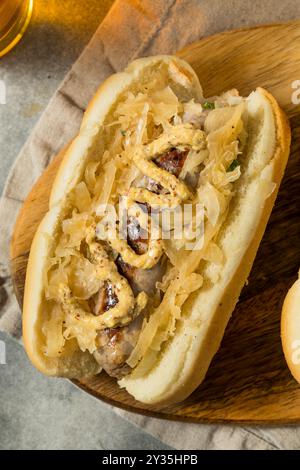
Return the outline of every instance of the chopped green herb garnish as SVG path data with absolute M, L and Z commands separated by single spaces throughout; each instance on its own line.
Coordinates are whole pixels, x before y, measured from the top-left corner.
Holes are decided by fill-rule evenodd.
M 125 136 L 126 135 L 126 131 L 124 130 L 119 131 L 121 132 L 122 136 Z
M 202 108 L 205 109 L 215 109 L 215 103 L 213 102 L 206 101 L 202 104 Z
M 236 160 L 233 160 L 229 167 L 228 166 L 227 172 L 231 172 L 235 170 L 240 164 L 238 160 L 239 159 L 234 159 Z

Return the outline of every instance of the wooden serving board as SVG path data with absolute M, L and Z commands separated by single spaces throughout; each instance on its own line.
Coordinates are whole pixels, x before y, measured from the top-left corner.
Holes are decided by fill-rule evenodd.
M 119 389 L 115 380 L 103 373 L 94 378 L 75 383 L 87 392 L 104 401 L 124 409 L 163 418 L 201 422 L 285 423 L 300 422 L 300 388 L 292 378 L 286 366 L 281 347 L 280 336 L 280 316 L 283 299 L 288 289 L 296 277 L 300 263 L 300 106 L 292 103 L 292 82 L 300 79 L 300 21 L 289 23 L 228 32 L 204 39 L 182 50 L 179 55 L 190 63 L 196 71 L 208 97 L 234 87 L 238 88 L 241 94 L 246 95 L 257 86 L 263 86 L 273 93 L 289 116 L 292 129 L 292 148 L 287 170 L 282 186 L 247 285 L 244 289 L 228 327 L 220 349 L 213 361 L 204 383 L 184 402 L 161 410 L 138 403 L 124 391 Z M 33 235 L 39 222 L 46 211 L 51 185 L 63 153 L 62 151 L 44 173 L 32 190 L 24 204 L 17 221 L 11 247 L 11 264 L 16 294 L 21 305 L 22 301 L 27 260 Z

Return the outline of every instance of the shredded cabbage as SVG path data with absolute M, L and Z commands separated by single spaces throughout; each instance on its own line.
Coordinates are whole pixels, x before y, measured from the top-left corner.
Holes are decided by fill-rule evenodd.
M 84 177 L 87 188 L 90 192 L 90 193 L 94 193 L 97 181 L 97 177 L 96 173 L 99 168 L 100 162 L 98 161 L 90 161 L 92 162 L 88 162 L 85 171 Z
M 180 175 L 180 179 L 185 179 L 188 174 L 192 174 L 199 169 L 200 166 L 208 156 L 208 152 L 207 149 L 197 151 L 195 150 L 190 150 L 182 168 Z
M 97 277 L 95 265 L 85 258 L 81 257 L 74 257 L 71 262 L 70 267 L 71 272 L 69 276 L 69 281 L 72 286 L 72 291 L 74 296 L 78 299 L 88 299 L 99 291 L 101 283 Z
M 82 241 L 86 237 L 87 233 L 89 220 L 90 218 L 89 214 L 85 212 L 80 214 L 74 210 L 71 218 L 63 220 L 62 226 L 63 236 L 66 235 L 66 237 L 62 239 L 65 248 L 79 248 Z
M 172 282 L 166 292 L 160 305 L 151 315 L 148 320 L 144 321 L 141 332 L 139 336 L 137 344 L 132 353 L 127 361 L 128 365 L 135 368 L 139 362 L 146 354 L 149 349 L 159 351 L 162 343 L 175 333 L 176 320 L 181 317 L 181 308 L 185 301 L 193 291 L 197 290 L 202 286 L 203 280 L 202 276 L 193 272 L 190 276 L 184 278 L 179 274 Z
M 91 205 L 91 196 L 86 184 L 83 180 L 75 187 L 74 192 L 74 205 L 78 210 L 80 213 L 85 212 L 89 210 Z
M 43 328 L 43 332 L 46 336 L 45 355 L 51 358 L 56 358 L 61 356 L 62 354 L 65 343 L 65 338 L 63 334 L 63 329 L 64 315 L 62 310 L 60 306 L 57 304 L 53 306 L 50 319 L 44 323 Z
M 224 204 L 224 200 L 221 193 L 210 183 L 208 181 L 205 185 L 201 186 L 198 190 L 198 194 L 199 200 L 204 206 L 207 218 L 214 227 L 217 223 L 221 212 L 221 208 L 222 202 Z
M 181 127 L 183 136 L 196 130 L 201 135 L 203 127 L 206 134 L 206 148 L 198 147 L 190 150 L 182 168 L 177 186 L 184 187 L 184 180 L 194 174 L 198 182 L 193 193 L 187 193 L 187 199 L 195 205 L 200 204 L 204 210 L 204 231 L 202 245 L 191 251 L 186 249 L 186 238 L 194 229 L 198 229 L 203 221 L 193 213 L 185 222 L 187 230 L 182 238 L 178 239 L 172 236 L 167 240 L 162 240 L 168 263 L 165 275 L 156 285 L 163 295 L 162 301 L 149 314 L 144 320 L 137 343 L 128 361 L 129 366 L 136 368 L 134 374 L 143 374 L 153 363 L 164 342 L 174 335 L 177 323 L 181 319 L 183 305 L 191 293 L 201 288 L 204 276 L 217 283 L 224 260 L 223 253 L 214 241 L 226 215 L 233 192 L 233 184 L 241 175 L 240 165 L 228 172 L 229 167 L 237 158 L 241 150 L 241 142 L 246 139 L 242 118 L 245 103 L 233 92 L 216 99 L 216 109 L 203 110 L 201 104 L 194 101 L 181 102 L 174 91 L 179 86 L 190 90 L 193 78 L 172 61 L 167 71 L 169 82 L 173 84 L 166 86 L 167 80 L 155 77 L 151 78 L 148 86 L 134 92 L 126 92 L 118 102 L 113 114 L 103 127 L 103 138 L 99 145 L 99 154 L 87 163 L 82 179 L 73 190 L 69 200 L 70 210 L 62 223 L 54 252 L 44 276 L 45 294 L 51 314 L 42 327 L 45 338 L 45 354 L 51 357 L 58 357 L 78 347 L 83 351 L 87 350 L 93 353 L 97 347 L 97 330 L 92 322 L 79 321 L 61 307 L 60 286 L 65 285 L 70 287 L 73 296 L 88 310 L 88 299 L 98 292 L 101 285 L 93 263 L 89 258 L 89 236 L 99 222 L 105 223 L 107 203 L 113 203 L 117 208 L 118 196 L 127 194 L 131 188 L 142 188 L 145 175 L 131 156 L 135 146 L 155 147 L 158 138 L 165 139 L 166 148 L 170 147 L 175 127 Z M 142 227 L 147 228 L 149 215 L 141 213 L 139 220 Z M 196 273 L 202 261 L 210 266 L 203 274 Z M 133 204 L 128 214 L 134 214 L 137 209 Z M 175 221 L 171 219 L 170 230 L 174 228 Z M 186 148 L 179 143 L 180 150 Z
M 114 184 L 117 170 L 116 165 L 114 161 L 109 161 L 104 167 L 104 171 L 101 177 L 101 186 L 99 183 L 99 194 L 95 195 L 93 202 L 93 208 L 98 216 L 99 215 L 103 214 L 106 205 L 110 200 Z
M 188 252 L 184 250 L 182 241 L 170 240 L 164 240 L 164 249 L 171 263 L 176 271 L 171 270 L 172 276 L 166 276 L 161 285 L 165 293 L 161 304 L 144 324 L 136 346 L 127 362 L 131 367 L 136 368 L 134 374 L 143 374 L 149 366 L 149 356 L 154 360 L 163 343 L 169 339 L 174 333 L 176 323 L 180 318 L 182 305 L 190 294 L 201 287 L 203 280 L 201 276 L 195 272 L 200 264 L 201 260 L 210 262 L 210 266 L 206 273 L 207 277 L 214 283 L 218 281 L 221 271 L 221 266 L 224 261 L 222 252 L 213 240 L 220 228 L 226 215 L 232 195 L 232 183 L 240 177 L 240 166 L 231 172 L 227 172 L 228 166 L 236 159 L 239 152 L 239 148 L 237 139 L 243 130 L 242 116 L 244 109 L 243 102 L 234 107 L 224 107 L 213 110 L 207 114 L 204 127 L 207 133 L 207 151 L 203 159 L 199 160 L 198 165 L 203 162 L 204 167 L 200 174 L 200 180 L 195 201 L 203 204 L 205 211 L 205 226 L 202 244 L 199 249 Z M 175 272 L 179 273 L 175 279 L 173 278 Z
M 194 99 L 193 99 L 183 105 L 183 114 L 182 118 L 183 122 L 188 122 L 200 127 L 203 123 L 203 109 L 201 104 L 199 103 L 195 103 Z

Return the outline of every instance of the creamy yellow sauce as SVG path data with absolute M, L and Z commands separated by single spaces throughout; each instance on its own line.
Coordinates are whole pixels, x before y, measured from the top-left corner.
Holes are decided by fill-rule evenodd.
M 174 208 L 183 202 L 192 198 L 192 194 L 186 184 L 167 171 L 158 167 L 151 159 L 167 151 L 173 147 L 181 147 L 195 150 L 199 150 L 205 147 L 205 133 L 199 129 L 195 129 L 189 124 L 182 124 L 177 126 L 170 126 L 170 130 L 164 133 L 148 145 L 140 145 L 125 150 L 123 154 L 126 158 L 131 160 L 140 171 L 144 175 L 159 183 L 164 189 L 168 191 L 168 194 L 156 194 L 144 188 L 134 187 L 129 188 L 128 196 L 128 205 L 138 202 L 142 203 L 146 203 L 152 208 L 162 207 L 169 208 Z M 126 240 L 121 239 L 114 233 L 113 235 L 111 230 L 107 230 L 107 240 L 111 247 L 120 254 L 123 260 L 127 263 L 137 268 L 148 269 L 152 268 L 159 260 L 163 252 L 162 239 L 150 239 L 147 252 L 139 255 L 129 246 Z
M 106 312 L 97 317 L 90 312 L 86 312 L 74 298 L 71 293 L 71 291 L 67 285 L 61 284 L 59 292 L 59 296 L 62 307 L 66 314 L 71 315 L 80 321 L 88 322 L 90 326 L 101 330 L 105 328 L 111 328 L 115 326 L 124 326 L 134 319 L 145 307 L 148 299 L 146 293 L 141 292 L 135 299 L 131 288 L 126 278 L 120 275 L 114 262 L 110 260 L 103 246 L 91 240 L 87 237 L 91 260 L 96 266 L 96 276 L 103 285 L 106 281 L 111 285 L 114 292 L 118 298 L 118 303 Z
M 173 334 L 176 316 L 180 314 L 180 302 L 201 285 L 198 274 L 197 282 L 193 283 L 191 277 L 203 256 L 203 250 L 196 251 L 183 258 L 180 249 L 163 246 L 161 228 L 157 225 L 154 236 L 150 228 L 152 220 L 147 212 L 142 210 L 139 204 L 147 204 L 151 209 L 174 208 L 187 201 L 195 204 L 197 200 L 204 206 L 209 221 L 211 213 L 219 205 L 218 193 L 225 197 L 225 202 L 229 203 L 232 193 L 227 171 L 228 166 L 238 155 L 237 147 L 232 148 L 231 144 L 240 132 L 242 110 L 234 112 L 234 119 L 227 119 L 227 114 L 219 116 L 212 115 L 212 128 L 206 127 L 206 132 L 195 128 L 189 123 L 170 125 L 171 116 L 161 126 L 164 130 L 160 136 L 147 144 L 141 144 L 143 139 L 148 140 L 148 133 L 140 134 L 134 141 L 136 145 L 132 145 L 130 126 L 125 123 L 125 129 L 117 129 L 113 143 L 104 153 L 101 161 L 104 165 L 103 178 L 98 176 L 97 169 L 100 162 L 91 162 L 91 167 L 76 199 L 85 196 L 86 204 L 74 205 L 74 219 L 88 214 L 89 222 L 75 219 L 73 232 L 62 229 L 65 239 L 61 247 L 68 250 L 69 236 L 80 232 L 80 236 L 71 241 L 70 253 L 64 257 L 58 254 L 54 266 L 59 265 L 49 273 L 50 280 L 45 290 L 46 299 L 57 302 L 57 312 L 62 315 L 58 318 L 54 314 L 45 327 L 45 336 L 50 339 L 51 357 L 58 357 L 62 348 L 61 342 L 73 338 L 77 338 L 79 346 L 83 351 L 87 349 L 92 353 L 99 347 L 98 338 L 102 329 L 126 326 L 146 307 L 148 300 L 146 293 L 142 292 L 135 297 L 128 280 L 118 272 L 117 266 L 109 254 L 107 243 L 127 264 L 140 269 L 150 269 L 158 263 L 164 252 L 174 267 L 174 272 L 181 271 L 185 273 L 185 277 L 179 282 L 169 279 L 164 289 L 164 300 L 157 309 L 151 312 L 150 321 L 144 323 L 137 345 L 128 361 L 131 367 L 135 367 L 143 356 L 155 331 L 153 327 L 161 324 L 161 314 L 166 315 L 164 339 Z M 193 150 L 195 154 L 205 148 L 211 163 L 203 160 L 206 171 L 204 176 L 209 184 L 216 185 L 213 176 L 219 174 L 226 179 L 226 188 L 215 188 L 216 205 L 212 204 L 212 198 L 208 198 L 210 204 L 206 204 L 203 194 L 193 193 L 185 183 L 170 172 L 158 167 L 153 160 L 173 148 L 180 151 Z M 105 204 L 115 201 L 119 195 L 127 197 L 128 215 L 136 218 L 141 227 L 148 232 L 149 242 L 147 252 L 139 255 L 130 246 L 127 241 L 116 236 L 117 230 L 113 230 L 109 227 L 104 235 L 97 234 L 95 217 L 104 216 L 96 211 L 101 202 Z M 104 289 L 108 283 L 118 300 L 117 303 L 98 316 L 93 314 L 89 307 L 88 300 L 99 293 L 99 289 Z M 162 191 L 159 195 L 130 181 L 145 181 L 144 176 L 162 186 Z M 87 263 L 94 265 L 82 271 L 77 261 L 72 265 L 70 260 L 86 258 Z M 74 270 L 81 279 L 84 295 L 75 291 L 81 283 L 69 277 L 69 272 L 74 276 Z M 211 166 L 217 149 L 219 153 L 217 171 Z M 206 225 L 205 235 L 208 245 L 212 238 Z M 220 208 L 216 227 L 220 227 L 223 212 Z M 81 242 L 86 242 L 88 254 L 82 253 Z M 52 338 L 58 338 L 55 354 Z M 150 126 L 149 131 L 151 135 L 153 121 L 149 112 Z M 187 156 L 186 162 L 191 163 L 193 153 Z M 175 106 L 174 117 L 181 111 Z M 127 184 L 118 175 L 124 170 L 123 176 Z M 148 117 L 141 122 L 146 126 Z M 238 178 L 240 174 L 235 174 L 233 182 Z M 112 168 L 107 170 L 108 160 Z M 180 290 L 184 286 L 184 296 Z M 156 350 L 161 346 L 156 342 Z M 218 139 L 218 147 L 214 144 Z M 82 187 L 86 187 L 85 194 Z
M 156 194 L 144 188 L 131 187 L 127 195 L 128 201 L 128 208 L 132 207 L 137 203 L 146 203 L 152 208 L 170 207 L 174 208 L 183 202 L 192 198 L 192 194 L 186 184 L 167 171 L 158 167 L 152 160 L 156 156 L 160 155 L 173 147 L 177 148 L 199 150 L 205 146 L 205 135 L 203 131 L 194 129 L 188 124 L 176 126 L 170 126 L 170 130 L 164 133 L 148 145 L 138 145 L 125 150 L 121 156 L 130 161 L 139 169 L 142 174 L 150 178 L 161 185 L 169 193 L 163 194 Z M 120 327 L 129 324 L 146 307 L 148 299 L 145 292 L 138 293 L 136 299 L 126 278 L 120 274 L 114 261 L 110 259 L 108 254 L 103 245 L 95 240 L 95 227 L 92 227 L 86 238 L 91 260 L 95 267 L 96 274 L 101 289 L 108 282 L 118 299 L 117 304 L 98 316 L 84 309 L 82 305 L 73 295 L 67 284 L 60 283 L 58 295 L 59 302 L 67 318 L 77 321 L 86 327 L 100 331 L 106 328 Z M 143 254 L 138 254 L 129 246 L 127 241 L 120 238 L 108 228 L 106 234 L 106 241 L 116 252 L 120 254 L 124 262 L 134 267 L 142 269 L 150 269 L 158 263 L 164 251 L 159 226 L 158 229 L 158 237 L 154 239 L 150 238 L 147 252 Z M 145 213 L 145 217 L 149 220 L 149 216 Z

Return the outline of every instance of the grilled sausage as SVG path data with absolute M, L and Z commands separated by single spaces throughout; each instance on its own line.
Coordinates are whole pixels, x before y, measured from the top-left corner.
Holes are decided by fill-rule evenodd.
M 106 329 L 98 334 L 99 349 L 93 354 L 97 361 L 109 375 L 120 378 L 130 372 L 130 369 L 126 362 L 137 342 L 143 319 L 143 314 L 140 314 L 135 320 L 125 327 Z M 119 254 L 116 261 L 119 271 L 128 280 L 135 295 L 142 291 L 146 292 L 149 296 L 153 296 L 156 290 L 156 283 L 161 280 L 164 273 L 163 262 L 161 259 L 152 269 L 138 269 L 124 262 Z M 146 252 L 148 247 L 148 232 L 141 227 L 137 219 L 133 217 L 129 217 L 127 223 L 127 242 L 137 254 L 142 254 Z M 177 149 L 173 148 L 153 160 L 159 167 L 178 177 L 181 171 L 189 150 L 180 151 Z M 105 297 L 104 301 L 101 300 L 97 303 L 103 308 L 109 308 L 114 305 L 115 300 L 108 288 L 106 288 Z M 147 184 L 147 188 L 153 192 L 160 193 L 163 189 L 157 182 L 148 178 Z M 149 211 L 149 207 L 145 204 L 143 204 L 142 210 Z M 99 309 L 97 311 L 101 313 Z

